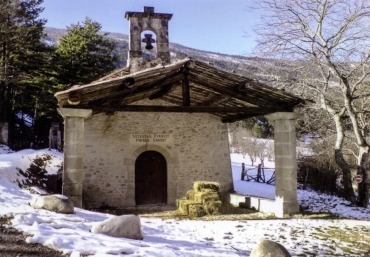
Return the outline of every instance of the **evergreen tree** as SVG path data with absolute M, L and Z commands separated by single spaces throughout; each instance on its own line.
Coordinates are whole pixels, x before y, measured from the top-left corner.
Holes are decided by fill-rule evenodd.
M 27 90 L 26 85 L 28 80 L 38 73 L 39 67 L 45 63 L 45 56 L 41 53 L 45 49 L 41 40 L 43 36 L 43 28 L 46 21 L 38 18 L 43 9 L 40 5 L 42 4 L 43 0 L 2 0 L 0 3 L 1 14 L 0 12 L 0 123 L 9 123 L 9 145 L 17 148 L 15 140 L 19 136 L 16 136 L 15 125 L 17 115 L 20 109 L 24 109 L 22 105 L 25 103 L 29 104 L 30 99 L 26 98 L 21 101 L 18 97 L 22 95 L 27 95 Z
M 70 86 L 78 84 L 86 84 L 106 74 L 115 68 L 115 63 L 118 58 L 113 53 L 116 44 L 104 37 L 104 34 L 99 33 L 101 28 L 100 24 L 88 18 L 87 17 L 83 23 L 72 24 L 68 29 L 67 35 L 62 38 L 56 51 L 59 67 L 59 81 L 67 88 Z

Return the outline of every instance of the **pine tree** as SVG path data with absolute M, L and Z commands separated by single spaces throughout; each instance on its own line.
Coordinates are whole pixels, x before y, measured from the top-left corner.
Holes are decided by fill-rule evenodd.
M 111 41 L 104 37 L 104 34 L 99 33 L 101 28 L 100 24 L 88 18 L 86 18 L 82 24 L 78 23 L 70 26 L 66 35 L 61 39 L 59 47 L 56 51 L 59 62 L 59 81 L 67 87 L 78 84 L 86 84 L 106 74 L 114 69 L 118 57 L 114 54 L 115 44 Z
M 0 12 L 0 123 L 9 123 L 9 137 L 8 141 L 9 145 L 15 147 L 15 123 L 16 115 L 23 107 L 24 102 L 28 102 L 29 99 L 17 99 L 23 94 L 27 95 L 27 83 L 34 75 L 38 73 L 39 67 L 45 63 L 45 55 L 42 53 L 45 49 L 41 41 L 43 34 L 43 28 L 46 21 L 38 18 L 43 9 L 41 6 L 43 0 L 2 0 L 0 3 L 1 14 Z

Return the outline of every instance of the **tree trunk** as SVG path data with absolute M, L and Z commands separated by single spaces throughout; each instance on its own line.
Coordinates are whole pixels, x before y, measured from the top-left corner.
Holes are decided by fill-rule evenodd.
M 367 147 L 361 147 L 359 153 L 359 164 L 357 170 L 357 175 L 361 175 L 362 177 L 362 182 L 358 184 L 358 200 L 357 202 L 358 206 L 364 207 L 367 208 L 369 204 L 370 193 L 369 168 L 369 151 L 368 153 L 369 148 Z
M 8 66 L 9 54 L 8 47 L 5 41 L 2 43 L 0 57 L 1 55 L 1 60 L 0 83 L 0 98 L 1 96 L 0 103 L 0 122 L 3 123 L 8 123 L 8 139 L 6 140 L 8 145 L 11 146 L 11 133 L 13 128 L 12 124 L 10 120 L 11 114 L 11 110 L 12 110 L 10 106 L 11 100 L 11 87 L 9 81 Z
M 0 123 L 4 123 L 7 122 L 7 89 L 5 83 L 2 81 L 0 81 Z
M 7 75 L 6 56 L 6 46 L 4 42 L 1 47 L 1 51 L 0 55 L 1 59 L 0 82 L 0 121 L 1 123 L 8 122 L 7 118 L 8 118 L 7 112 L 8 104 L 8 83 L 6 83 L 7 79 Z
M 352 183 L 352 179 L 350 167 L 344 158 L 342 150 L 343 146 L 344 132 L 342 118 L 344 112 L 343 110 L 340 114 L 332 112 L 333 118 L 335 123 L 336 129 L 337 135 L 336 133 L 335 152 L 335 159 L 336 163 L 339 167 L 341 170 L 343 177 L 343 192 L 340 193 L 342 193 L 344 198 L 348 200 L 352 203 L 354 204 L 356 203 L 356 199 L 353 188 Z
M 335 149 L 335 160 L 337 164 L 340 168 L 342 172 L 343 176 L 343 188 L 344 186 L 343 192 L 343 196 L 352 203 L 356 203 L 356 199 L 352 185 L 351 171 L 349 166 L 345 160 L 343 156 L 343 153 L 341 149 Z
M 6 81 L 7 95 L 7 102 L 6 111 L 7 117 L 6 117 L 8 124 L 8 147 L 9 145 L 12 149 L 14 145 L 14 143 L 15 139 L 16 141 L 15 134 L 15 122 L 14 103 L 14 96 L 13 85 Z

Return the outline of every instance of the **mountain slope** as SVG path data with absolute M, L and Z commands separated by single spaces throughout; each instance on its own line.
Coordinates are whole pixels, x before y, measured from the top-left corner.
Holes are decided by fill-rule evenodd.
M 182 59 L 186 57 L 191 57 L 198 60 L 206 62 L 218 68 L 264 82 L 273 86 L 276 86 L 272 82 L 276 76 L 281 76 L 278 74 L 290 74 L 292 69 L 291 65 L 286 62 L 270 59 L 266 59 L 254 57 L 249 57 L 237 55 L 231 55 L 200 50 L 188 47 L 175 43 L 170 43 L 170 49 L 172 58 L 177 59 Z M 118 33 L 102 32 L 117 44 L 116 51 L 120 56 L 121 60 L 120 65 L 125 66 L 126 64 L 128 48 L 128 43 L 129 37 L 125 34 Z M 58 44 L 59 40 L 67 33 L 67 29 L 60 29 L 47 27 L 45 30 L 46 36 L 45 40 L 51 44 Z

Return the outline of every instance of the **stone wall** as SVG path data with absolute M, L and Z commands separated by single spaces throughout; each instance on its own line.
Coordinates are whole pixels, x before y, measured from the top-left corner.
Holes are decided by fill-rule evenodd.
M 221 184 L 221 191 L 225 192 L 232 188 L 232 174 L 228 140 L 227 125 L 221 123 L 218 117 L 207 114 L 167 113 L 129 113 L 117 112 L 111 115 L 101 114 L 94 115 L 87 119 L 85 125 L 85 178 L 83 192 L 83 201 L 86 208 L 106 206 L 118 207 L 135 206 L 135 160 L 142 153 L 148 150 L 153 150 L 159 152 L 167 159 L 167 184 L 168 204 L 175 204 L 176 199 L 185 195 L 188 189 L 192 187 L 193 182 L 199 180 L 215 181 Z M 136 142 L 135 136 L 159 134 L 168 136 L 166 142 Z
M 172 14 L 154 13 L 154 7 L 144 7 L 144 12 L 126 12 L 125 16 L 129 21 L 130 34 L 129 47 L 128 66 L 131 66 L 131 72 L 140 70 L 141 69 L 153 67 L 159 64 L 166 64 L 170 63 L 169 39 L 168 34 L 168 25 L 169 21 L 172 17 Z M 156 52 L 156 61 L 143 59 L 142 44 L 142 37 L 141 32 L 148 31 L 155 34 L 156 40 L 155 44 L 157 48 L 152 50 Z

